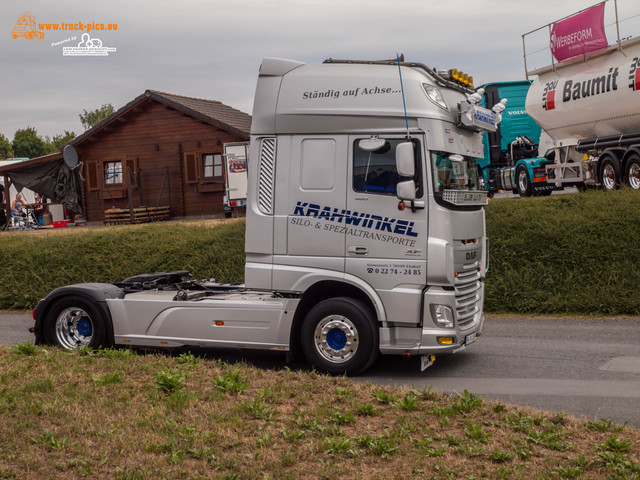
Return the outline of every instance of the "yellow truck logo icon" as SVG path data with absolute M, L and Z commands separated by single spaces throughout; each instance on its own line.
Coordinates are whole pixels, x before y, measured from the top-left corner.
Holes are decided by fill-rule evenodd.
M 12 36 L 15 40 L 19 37 L 23 37 L 29 39 L 37 38 L 42 39 L 44 38 L 44 32 L 39 31 L 36 26 L 35 17 L 29 12 L 24 12 L 19 16 L 15 25 L 12 31 Z

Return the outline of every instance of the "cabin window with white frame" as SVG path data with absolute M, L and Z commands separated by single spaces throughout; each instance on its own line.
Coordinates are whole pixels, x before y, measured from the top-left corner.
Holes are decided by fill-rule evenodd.
M 104 161 L 104 166 L 105 184 L 110 185 L 119 185 L 123 183 L 122 165 L 122 161 Z
M 223 177 L 223 171 L 222 154 L 218 153 L 212 154 L 202 154 L 203 180 L 219 178 Z

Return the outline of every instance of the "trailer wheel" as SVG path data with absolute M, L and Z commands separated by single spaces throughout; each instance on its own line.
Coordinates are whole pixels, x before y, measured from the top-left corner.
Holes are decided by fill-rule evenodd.
M 635 154 L 630 155 L 626 165 L 625 178 L 627 183 L 632 189 L 636 190 L 640 190 L 640 156 Z
M 67 296 L 54 301 L 47 311 L 44 321 L 44 334 L 46 343 L 59 346 L 64 349 L 71 350 L 86 347 L 110 346 L 106 335 L 106 322 L 103 314 L 90 302 L 79 296 Z
M 518 194 L 522 197 L 530 196 L 532 192 L 532 188 L 530 180 L 527 171 L 527 169 L 522 165 L 518 167 L 516 174 L 516 185 Z
M 602 160 L 600 167 L 600 178 L 602 184 L 606 190 L 613 190 L 619 187 L 621 178 L 621 166 L 619 160 L 611 156 L 608 156 Z
M 310 310 L 303 323 L 301 331 L 301 342 L 305 356 L 310 363 L 319 370 L 334 375 L 355 375 L 367 369 L 375 360 L 379 354 L 378 341 L 378 330 L 372 319 L 373 315 L 365 304 L 355 299 L 347 297 L 339 297 L 322 301 Z

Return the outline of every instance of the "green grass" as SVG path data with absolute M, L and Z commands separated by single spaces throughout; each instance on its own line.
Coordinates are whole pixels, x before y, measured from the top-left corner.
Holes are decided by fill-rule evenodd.
M 640 430 L 602 420 L 597 423 L 479 399 L 471 394 L 452 395 L 385 386 L 386 402 L 376 401 L 374 415 L 371 400 L 382 396 L 379 387 L 371 383 L 356 383 L 345 377 L 331 377 L 307 371 L 263 370 L 244 364 L 229 365 L 218 360 L 188 356 L 114 354 L 111 350 L 64 352 L 53 347 L 37 347 L 26 356 L 19 348 L 2 346 L 0 354 L 0 412 L 0 478 L 191 479 L 308 479 L 337 480 L 345 478 L 392 479 L 601 478 L 640 479 Z M 243 388 L 220 390 L 219 380 L 231 378 Z M 449 421 L 441 422 L 445 411 Z
M 640 315 L 640 295 L 636 294 L 640 281 L 640 269 L 635 268 L 640 251 L 637 244 L 640 234 L 640 193 L 627 189 L 612 192 L 597 191 L 548 197 L 492 199 L 486 208 L 487 232 L 490 242 L 490 266 L 485 285 L 485 311 L 489 313 L 608 315 Z M 117 282 L 134 275 L 159 271 L 189 270 L 196 279 L 213 278 L 222 282 L 243 281 L 244 255 L 244 220 L 230 221 L 171 222 L 136 226 L 66 229 L 61 232 L 9 232 L 0 234 L 0 309 L 31 309 L 38 300 L 57 287 L 80 282 Z

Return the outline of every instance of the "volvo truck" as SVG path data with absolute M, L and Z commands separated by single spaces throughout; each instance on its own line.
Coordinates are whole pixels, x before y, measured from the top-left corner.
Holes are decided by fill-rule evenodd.
M 502 115 L 502 120 L 494 132 L 483 133 L 484 157 L 477 160 L 485 190 L 491 195 L 501 190 L 510 191 L 521 196 L 538 195 L 548 195 L 556 188 L 554 184 L 547 182 L 547 172 L 545 166 L 554 162 L 546 158 L 538 156 L 538 146 L 541 135 L 541 128 L 525 111 L 525 100 L 531 84 L 529 80 L 496 82 L 483 85 L 483 98 L 481 105 L 489 108 L 505 97 L 508 101 Z
M 488 266 L 488 243 L 485 231 L 486 192 L 480 189 L 477 160 L 483 156 L 482 132 L 495 130 L 498 116 L 477 104 L 481 98 L 468 86 L 423 64 L 395 61 L 328 60 L 320 64 L 306 64 L 293 60 L 265 58 L 261 66 L 255 95 L 249 152 L 244 285 L 233 285 L 191 280 L 186 271 L 138 275 L 114 284 L 87 283 L 57 288 L 34 308 L 36 344 L 55 344 L 68 349 L 114 345 L 150 348 L 228 348 L 273 350 L 303 354 L 321 372 L 354 375 L 367 369 L 379 355 L 420 356 L 422 368 L 430 366 L 438 354 L 456 353 L 476 341 L 483 329 L 483 282 Z

